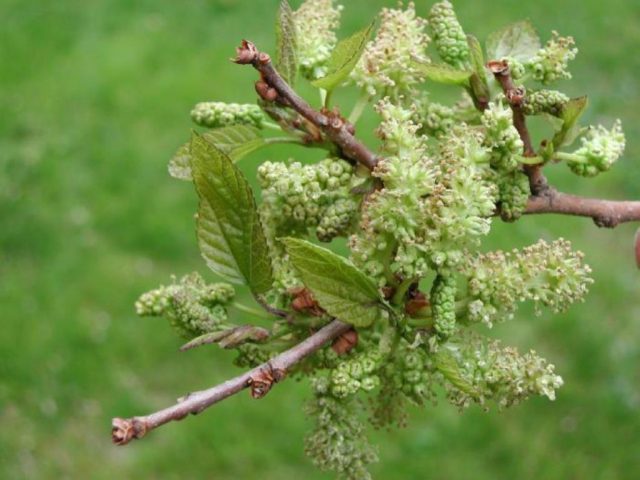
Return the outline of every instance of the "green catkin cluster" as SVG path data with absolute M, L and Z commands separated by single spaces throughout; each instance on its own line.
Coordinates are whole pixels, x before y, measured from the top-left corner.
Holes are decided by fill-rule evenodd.
M 136 313 L 141 316 L 166 317 L 178 332 L 186 338 L 192 338 L 226 328 L 228 319 L 226 307 L 236 294 L 231 285 L 224 283 L 206 284 L 200 275 L 195 272 L 182 278 L 179 282 L 153 290 L 142 295 L 135 304 Z
M 339 25 L 342 6 L 336 6 L 334 0 L 306 0 L 293 14 L 297 37 L 297 51 L 300 69 L 303 76 L 309 80 L 313 80 L 323 77 L 327 72 L 327 63 L 337 42 L 337 38 L 335 32 Z
M 601 126 L 590 129 L 585 137 L 581 139 L 582 146 L 572 154 L 565 154 L 559 157 L 565 159 L 573 172 L 584 177 L 592 177 L 610 169 L 613 164 L 624 152 L 626 141 L 625 136 L 622 130 L 621 122 L 618 119 L 610 131 Z
M 576 57 L 578 50 L 572 37 L 563 37 L 559 36 L 558 32 L 554 31 L 552 37 L 542 49 L 528 62 L 527 67 L 535 80 L 546 85 L 562 79 L 568 79 L 573 78 L 568 70 L 568 63 Z
M 444 340 L 454 335 L 456 331 L 456 302 L 457 282 L 453 276 L 448 276 L 438 275 L 434 281 L 431 291 L 430 299 L 433 315 L 434 328 L 439 337 Z
M 413 65 L 418 61 L 427 61 L 426 50 L 430 40 L 425 31 L 427 21 L 416 15 L 414 2 L 409 2 L 406 9 L 382 9 L 380 16 L 380 26 L 375 39 L 368 43 L 360 60 L 351 75 L 352 80 L 361 87 L 371 96 L 382 95 L 389 95 L 395 98 L 413 91 L 414 87 L 425 80 L 419 68 Z
M 495 322 L 511 318 L 519 302 L 534 301 L 537 311 L 541 305 L 548 307 L 557 313 L 564 311 L 573 303 L 583 300 L 592 281 L 590 277 L 591 269 L 583 263 L 583 254 L 578 251 L 573 251 L 569 242 L 563 239 L 559 239 L 550 244 L 542 240 L 531 246 L 508 253 L 498 251 L 480 255 L 470 261 L 462 273 L 468 278 L 468 318 L 473 322 L 482 322 L 489 326 Z
M 374 348 L 365 352 L 356 355 L 346 361 L 341 362 L 330 374 L 330 390 L 332 395 L 337 398 L 343 398 L 354 394 L 359 391 L 370 392 L 380 386 L 380 378 L 376 375 L 376 371 L 380 366 L 382 359 L 380 352 Z
M 545 113 L 555 116 L 559 116 L 569 101 L 569 97 L 559 91 L 551 90 L 539 90 L 537 91 L 528 91 L 526 97 L 523 109 L 526 115 L 537 115 Z
M 329 381 L 325 378 L 321 377 L 312 380 L 315 396 L 307 409 L 307 413 L 315 419 L 315 428 L 305 440 L 305 451 L 316 466 L 323 470 L 330 470 L 336 472 L 339 478 L 349 480 L 366 480 L 372 478 L 367 470 L 368 465 L 378 461 L 377 452 L 369 443 L 365 434 L 365 430 L 358 417 L 358 410 L 353 404 L 352 400 L 345 398 L 338 399 L 331 394 Z
M 551 400 L 555 400 L 555 391 L 563 385 L 563 379 L 555 373 L 554 366 L 539 356 L 533 350 L 521 356 L 515 348 L 501 346 L 499 341 L 482 339 L 478 337 L 467 336 L 464 340 L 446 345 L 438 353 L 435 358 L 436 367 L 442 377 L 449 401 L 460 408 L 465 408 L 474 403 L 487 407 L 487 401 L 494 401 L 500 409 L 516 405 L 533 395 L 544 395 Z
M 507 222 L 513 222 L 519 219 L 525 211 L 527 206 L 530 195 L 530 185 L 528 176 L 521 171 L 515 170 L 511 172 L 496 172 L 494 177 L 498 187 L 499 207 L 499 212 L 502 219 Z
M 202 102 L 195 105 L 191 113 L 191 117 L 194 123 L 200 126 L 211 128 L 215 128 L 236 125 L 250 125 L 261 129 L 266 118 L 259 106 L 254 104 L 244 104 L 217 102 Z
M 450 2 L 446 0 L 433 5 L 428 18 L 435 46 L 441 59 L 446 63 L 460 69 L 466 68 L 470 60 L 470 53 L 466 35 L 457 19 L 456 15 Z

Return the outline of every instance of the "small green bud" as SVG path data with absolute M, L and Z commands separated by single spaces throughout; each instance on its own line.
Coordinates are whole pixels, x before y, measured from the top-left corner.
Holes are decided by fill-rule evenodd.
M 568 63 L 576 57 L 578 50 L 572 37 L 560 37 L 557 31 L 553 31 L 551 40 L 527 63 L 527 69 L 531 71 L 534 79 L 546 85 L 561 79 L 570 79 L 571 75 L 568 69 Z
M 198 125 L 211 128 L 215 128 L 240 124 L 254 126 L 261 129 L 265 119 L 261 109 L 258 105 L 217 102 L 203 102 L 196 105 L 191 112 L 192 120 Z
M 429 24 L 431 28 L 435 45 L 439 55 L 445 63 L 449 64 L 457 68 L 462 69 L 466 67 L 470 60 L 470 53 L 466 35 L 459 22 L 454 11 L 453 5 L 447 0 L 434 4 L 430 12 L 429 19 Z
M 579 175 L 587 177 L 592 177 L 602 172 L 609 170 L 613 164 L 624 152 L 626 142 L 621 123 L 618 119 L 610 131 L 601 126 L 590 129 L 586 137 L 581 139 L 582 146 L 572 154 L 567 156 L 567 162 L 572 171 Z M 559 154 L 558 158 L 563 158 L 563 154 Z

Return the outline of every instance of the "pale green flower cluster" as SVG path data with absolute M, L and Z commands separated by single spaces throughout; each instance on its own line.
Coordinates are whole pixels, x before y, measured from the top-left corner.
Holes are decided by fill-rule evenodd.
M 512 222 L 518 220 L 525 211 L 531 194 L 529 179 L 527 175 L 519 170 L 514 170 L 509 172 L 499 171 L 495 171 L 493 178 L 498 188 L 498 200 L 497 204 L 501 219 L 507 222 Z
M 335 471 L 340 478 L 351 480 L 365 480 L 372 478 L 366 466 L 378 461 L 377 452 L 369 443 L 365 434 L 365 430 L 358 417 L 358 410 L 349 399 L 340 399 L 331 395 L 329 381 L 323 377 L 313 379 L 313 387 L 315 391 L 315 397 L 308 407 L 306 412 L 316 420 L 315 428 L 305 440 L 305 452 L 319 469 Z
M 236 125 L 250 125 L 258 128 L 262 128 L 265 118 L 263 113 L 259 106 L 254 104 L 244 104 L 217 102 L 202 102 L 195 105 L 191 113 L 191 117 L 195 124 L 205 127 L 214 128 Z
M 462 338 L 459 342 L 447 344 L 436 356 L 436 367 L 443 377 L 449 401 L 462 409 L 474 403 L 485 406 L 488 401 L 493 401 L 501 408 L 516 405 L 534 395 L 544 395 L 551 400 L 555 400 L 555 391 L 563 385 L 563 379 L 556 374 L 554 366 L 539 356 L 533 350 L 521 356 L 516 349 L 511 347 L 502 347 L 499 341 L 482 339 L 478 337 Z
M 527 64 L 527 68 L 531 73 L 534 79 L 546 85 L 562 79 L 568 79 L 572 78 L 571 74 L 568 70 L 568 63 L 576 57 L 578 50 L 575 46 L 575 40 L 571 37 L 561 37 L 558 32 L 554 31 L 551 38 L 547 43 Z
M 524 146 L 519 134 L 513 124 L 513 114 L 511 108 L 500 101 L 496 101 L 491 103 L 488 109 L 485 110 L 482 117 L 482 123 L 485 128 L 485 145 L 490 148 L 492 152 L 491 165 L 498 170 L 511 171 L 515 170 L 520 167 L 517 156 L 522 155 Z
M 456 265 L 462 258 L 464 249 L 477 243 L 479 237 L 488 233 L 495 205 L 495 188 L 485 177 L 484 169 L 477 165 L 477 161 L 486 161 L 487 152 L 480 144 L 478 136 L 469 131 L 453 133 L 441 142 L 441 151 L 429 154 L 425 137 L 417 135 L 419 126 L 413 122 L 414 112 L 391 103 L 386 99 L 379 103 L 377 109 L 383 120 L 377 132 L 383 140 L 384 159 L 377 166 L 373 174 L 384 182 L 384 188 L 371 195 L 363 207 L 361 229 L 351 240 L 352 257 L 365 271 L 378 279 L 381 284 L 391 275 L 399 275 L 406 278 L 421 278 L 430 270 L 443 270 Z
M 585 137 L 581 139 L 582 146 L 572 154 L 559 154 L 558 157 L 562 159 L 566 159 L 569 166 L 573 172 L 579 175 L 587 177 L 592 177 L 610 169 L 613 164 L 624 152 L 626 141 L 622 128 L 621 122 L 617 120 L 610 131 L 602 126 L 595 127 L 590 129 Z
M 540 90 L 538 91 L 531 91 L 527 92 L 526 99 L 523 108 L 526 115 L 538 115 L 543 113 L 547 113 L 554 116 L 559 116 L 570 99 L 564 94 L 558 91 L 552 90 Z
M 507 253 L 498 251 L 480 255 L 470 260 L 463 270 L 463 274 L 468 278 L 468 297 L 467 318 L 473 322 L 482 322 L 491 327 L 495 322 L 511 318 L 519 302 L 534 301 L 537 308 L 544 306 L 551 308 L 555 312 L 562 312 L 574 303 L 583 300 L 592 281 L 590 277 L 591 269 L 583 263 L 583 253 L 572 250 L 570 242 L 560 239 L 550 244 L 542 240 L 531 246 Z
M 428 17 L 433 39 L 439 55 L 445 63 L 449 64 L 457 68 L 462 69 L 466 67 L 470 60 L 470 53 L 466 35 L 461 26 L 450 2 L 445 0 L 441 2 L 434 4 Z
M 296 28 L 298 49 L 297 51 L 301 74 L 309 80 L 314 80 L 325 76 L 327 72 L 327 63 L 337 43 L 337 39 L 335 31 L 339 25 L 342 6 L 336 6 L 334 0 L 306 0 L 293 15 Z
M 135 304 L 136 313 L 141 316 L 166 317 L 181 335 L 188 338 L 193 338 L 206 333 L 210 333 L 227 327 L 227 312 L 225 308 L 235 295 L 235 291 L 231 285 L 224 283 L 207 284 L 198 273 L 193 273 L 182 278 L 179 282 L 175 282 L 168 286 L 163 286 L 142 295 Z
M 367 91 L 369 95 L 390 95 L 394 97 L 410 92 L 416 85 L 424 81 L 424 75 L 414 65 L 416 61 L 426 61 L 426 49 L 430 40 L 425 31 L 427 21 L 416 15 L 414 2 L 410 2 L 404 10 L 400 8 L 394 9 L 384 8 L 381 12 L 380 26 L 375 39 L 368 43 L 358 64 L 351 75 L 352 80 Z

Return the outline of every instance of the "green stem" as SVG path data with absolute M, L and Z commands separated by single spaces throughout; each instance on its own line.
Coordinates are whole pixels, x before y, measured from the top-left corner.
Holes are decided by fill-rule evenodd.
M 392 299 L 392 303 L 398 306 L 403 304 L 408 290 L 415 281 L 415 278 L 408 278 L 404 280 L 397 288 L 395 293 Z
M 555 159 L 562 161 L 566 161 L 574 163 L 587 163 L 585 157 L 575 154 L 563 152 L 556 152 L 554 156 Z
M 241 303 L 237 302 L 233 302 L 232 306 L 238 310 L 242 311 L 242 312 L 250 314 L 257 317 L 267 319 L 273 318 L 264 311 L 252 308 Z
M 348 118 L 348 120 L 351 124 L 355 125 L 358 121 L 363 113 L 368 103 L 369 103 L 370 97 L 366 90 L 362 90 L 361 94 Z
M 519 156 L 518 161 L 520 163 L 526 165 L 540 165 L 544 163 L 544 159 L 540 156 L 530 157 Z

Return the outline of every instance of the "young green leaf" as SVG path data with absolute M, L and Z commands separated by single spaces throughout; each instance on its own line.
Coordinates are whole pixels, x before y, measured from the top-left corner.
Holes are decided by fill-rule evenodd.
M 297 35 L 294 20 L 293 12 L 287 0 L 282 0 L 280 4 L 276 26 L 276 58 L 275 65 L 277 70 L 287 83 L 293 87 L 295 85 L 298 67 L 297 52 Z
M 507 57 L 510 57 L 520 62 L 525 62 L 534 57 L 541 48 L 541 41 L 533 25 L 528 21 L 522 21 L 510 25 L 490 35 L 486 42 L 487 57 L 491 60 L 500 60 Z
M 201 252 L 209 267 L 218 274 L 235 283 L 247 283 L 254 295 L 263 294 L 271 288 L 273 281 L 269 252 L 251 188 L 242 174 L 225 153 L 194 131 L 191 144 L 192 172 L 195 186 L 200 199 L 197 221 L 197 234 Z
M 428 79 L 438 83 L 451 85 L 470 86 L 470 78 L 474 72 L 465 70 L 459 70 L 445 64 L 415 64 L 416 68 L 420 69 Z
M 268 143 L 261 135 L 259 130 L 255 127 L 244 125 L 234 125 L 210 130 L 201 135 L 208 142 L 223 152 L 234 162 L 238 161 L 247 155 L 259 149 L 268 144 Z M 179 148 L 169 164 L 169 172 L 171 176 L 178 179 L 192 181 L 191 168 L 191 142 L 188 142 Z
M 329 60 L 329 73 L 324 77 L 311 83 L 316 87 L 331 91 L 341 84 L 347 77 L 355 67 L 361 56 L 372 31 L 374 27 L 374 21 L 368 27 L 341 41 L 337 44 Z
M 331 251 L 300 239 L 290 238 L 280 240 L 284 243 L 292 264 L 300 276 L 305 286 L 312 292 L 322 308 L 335 318 L 358 327 L 366 327 L 378 320 L 382 312 L 380 295 L 374 282 L 347 260 Z
M 588 105 L 588 98 L 585 96 L 572 99 L 565 105 L 559 117 L 563 120 L 563 125 L 553 138 L 553 144 L 556 150 L 563 146 L 567 146 L 574 142 L 579 135 L 581 130 L 578 124 L 579 119 L 586 109 Z
M 471 56 L 474 72 L 470 79 L 470 92 L 476 104 L 486 104 L 490 98 L 490 91 L 487 79 L 487 74 L 482 48 L 478 40 L 473 35 L 468 35 L 467 40 Z

